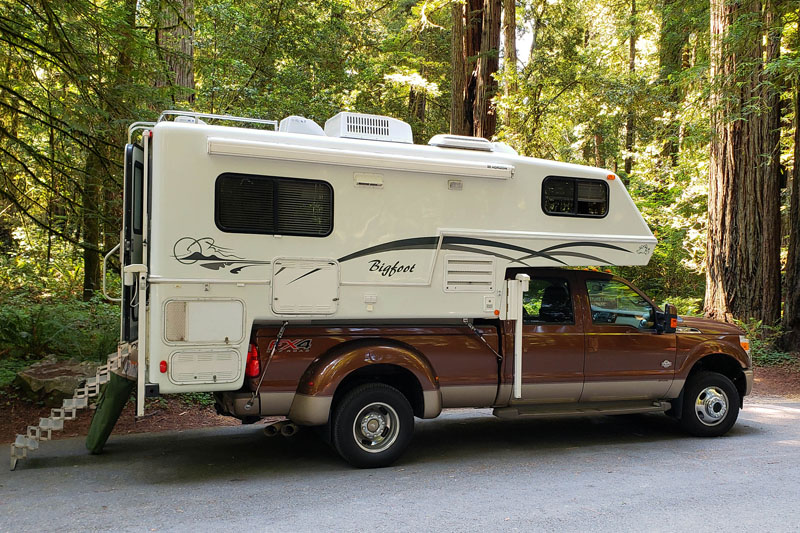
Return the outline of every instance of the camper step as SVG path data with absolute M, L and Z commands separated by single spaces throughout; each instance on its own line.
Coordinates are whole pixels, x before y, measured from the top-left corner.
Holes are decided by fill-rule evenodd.
M 72 398 L 64 399 L 61 407 L 52 409 L 49 417 L 40 418 L 38 425 L 27 427 L 26 434 L 18 434 L 14 442 L 11 446 L 10 457 L 10 469 L 14 470 L 19 460 L 27 458 L 27 451 L 37 450 L 41 441 L 50 440 L 52 431 L 64 430 L 64 420 L 74 420 L 77 416 L 77 411 L 88 407 L 89 399 L 98 395 L 101 385 L 109 381 L 111 372 L 121 369 L 128 370 L 130 363 L 130 356 L 135 347 L 127 344 L 123 344 L 118 347 L 117 352 L 109 358 L 106 364 L 98 368 L 95 376 L 88 378 L 83 386 L 76 389 Z M 126 371 L 127 376 L 131 373 Z

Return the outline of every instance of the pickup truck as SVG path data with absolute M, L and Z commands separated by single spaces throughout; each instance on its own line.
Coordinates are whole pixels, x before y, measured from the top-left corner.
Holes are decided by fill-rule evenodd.
M 217 393 L 217 411 L 250 422 L 267 415 L 287 416 L 283 434 L 290 434 L 300 426 L 318 426 L 322 435 L 346 461 L 357 467 L 382 467 L 394 462 L 411 442 L 415 418 L 435 418 L 446 408 L 493 408 L 496 416 L 503 418 L 661 412 L 678 419 L 685 430 L 694 436 L 713 437 L 725 434 L 735 423 L 744 397 L 752 391 L 753 373 L 748 341 L 739 327 L 703 318 L 670 316 L 669 308 L 662 312 L 647 296 L 630 283 L 611 274 L 583 270 L 516 268 L 507 270 L 507 280 L 523 272 L 531 278 L 524 296 L 521 394 L 513 394 L 513 355 L 515 321 L 477 319 L 473 322 L 380 324 L 356 323 L 290 325 L 283 331 L 276 325 L 255 325 L 247 363 L 245 384 L 241 391 Z

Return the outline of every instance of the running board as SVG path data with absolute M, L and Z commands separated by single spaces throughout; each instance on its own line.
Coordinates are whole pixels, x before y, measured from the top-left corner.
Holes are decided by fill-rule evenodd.
M 518 418 L 541 417 L 581 416 L 659 412 L 664 412 L 671 408 L 671 403 L 660 401 L 612 402 L 577 404 L 539 405 L 520 405 L 493 409 L 493 415 L 500 418 L 507 419 Z
M 110 373 L 122 369 L 124 374 L 130 375 L 130 369 L 131 359 L 136 359 L 135 353 L 136 347 L 129 344 L 122 344 L 118 346 L 116 354 L 109 357 L 106 364 L 98 367 L 95 376 L 87 378 L 86 382 L 75 390 L 73 397 L 63 400 L 61 408 L 53 408 L 49 417 L 40 419 L 38 425 L 28 426 L 26 434 L 18 434 L 14 443 L 11 444 L 10 463 L 10 470 L 14 470 L 19 460 L 27 458 L 28 451 L 38 450 L 40 442 L 51 440 L 53 431 L 64 430 L 64 421 L 76 419 L 78 410 L 88 408 L 90 399 L 99 395 L 101 385 L 106 384 L 110 379 Z

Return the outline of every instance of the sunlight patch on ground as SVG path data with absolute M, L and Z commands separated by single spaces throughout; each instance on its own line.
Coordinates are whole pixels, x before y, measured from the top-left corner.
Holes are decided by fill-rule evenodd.
M 800 408 L 778 406 L 773 405 L 769 406 L 747 406 L 747 413 L 753 413 L 771 418 L 800 419 Z

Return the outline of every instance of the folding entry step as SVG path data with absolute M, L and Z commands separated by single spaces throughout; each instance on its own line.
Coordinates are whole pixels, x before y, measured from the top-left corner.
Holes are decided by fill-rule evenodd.
M 98 396 L 101 386 L 109 381 L 111 372 L 122 369 L 126 375 L 130 375 L 131 355 L 136 349 L 135 345 L 123 344 L 118 347 L 116 354 L 109 357 L 107 363 L 98 368 L 95 376 L 87 379 L 84 385 L 76 389 L 72 398 L 64 399 L 61 408 L 52 408 L 50 417 L 40 418 L 38 425 L 28 426 L 26 434 L 18 434 L 15 441 L 11 446 L 10 463 L 10 469 L 15 470 L 18 460 L 27 458 L 28 451 L 38 450 L 40 441 L 49 441 L 52 437 L 52 432 L 63 430 L 65 420 L 75 420 L 78 409 L 86 409 L 89 404 L 89 399 Z

